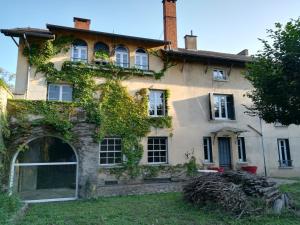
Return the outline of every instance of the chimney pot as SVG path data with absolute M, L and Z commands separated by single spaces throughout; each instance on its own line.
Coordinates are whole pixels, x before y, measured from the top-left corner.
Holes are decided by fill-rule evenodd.
M 92 20 L 83 18 L 76 17 L 73 18 L 74 26 L 74 27 L 78 29 L 82 29 L 89 30 L 90 29 L 90 25 L 91 21 Z
M 184 40 L 185 38 L 185 49 L 192 50 L 197 50 L 197 36 L 193 35 L 193 31 L 192 30 L 190 35 L 185 35 Z
M 164 0 L 162 1 L 163 5 L 163 10 L 164 30 L 164 40 L 166 41 L 170 41 L 171 43 L 171 48 L 176 49 L 177 47 L 177 27 L 176 8 L 176 1 L 178 0 Z

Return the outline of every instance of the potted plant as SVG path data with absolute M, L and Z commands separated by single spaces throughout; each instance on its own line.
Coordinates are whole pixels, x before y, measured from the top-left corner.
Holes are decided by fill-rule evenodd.
M 257 168 L 257 166 L 245 166 L 241 167 L 242 170 L 248 172 L 249 173 L 256 174 Z

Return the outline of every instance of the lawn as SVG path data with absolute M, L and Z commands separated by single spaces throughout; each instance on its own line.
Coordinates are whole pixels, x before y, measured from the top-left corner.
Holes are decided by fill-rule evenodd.
M 8 194 L 5 194 L 0 192 L 0 224 L 8 224 L 9 219 L 16 213 L 21 206 L 21 205 L 18 198 L 14 196 L 8 196 Z
M 189 204 L 183 201 L 181 193 L 170 193 L 166 194 L 160 194 L 135 196 L 100 198 L 96 200 L 87 200 L 59 203 L 37 204 L 31 205 L 20 225 L 144 225 L 198 225 L 202 224 L 213 225 L 245 225 L 249 224 L 274 225 L 293 225 L 300 224 L 300 217 L 291 213 L 285 212 L 280 216 L 269 214 L 244 218 L 237 220 L 217 210 L 213 211 L 209 211 L 204 208 L 196 208 Z M 300 183 L 289 185 L 281 187 L 285 190 L 293 192 L 298 204 L 300 203 Z

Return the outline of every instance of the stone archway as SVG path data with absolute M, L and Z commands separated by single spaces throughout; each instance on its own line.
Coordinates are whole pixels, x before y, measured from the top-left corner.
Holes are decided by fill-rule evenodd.
M 29 141 L 23 146 L 27 146 L 23 150 L 19 150 L 14 156 L 12 162 L 10 181 L 10 186 L 11 192 L 19 195 L 23 201 L 30 202 L 42 202 L 51 201 L 72 200 L 77 198 L 78 194 L 78 157 L 76 152 L 70 144 L 57 137 L 51 136 L 42 136 Z

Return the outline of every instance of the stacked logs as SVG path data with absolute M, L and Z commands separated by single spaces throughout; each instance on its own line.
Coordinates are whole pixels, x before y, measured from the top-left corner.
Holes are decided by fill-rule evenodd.
M 263 199 L 269 205 L 274 203 L 282 194 L 277 187 L 275 182 L 272 182 L 268 181 L 266 177 L 259 176 L 245 172 L 239 171 L 226 171 L 225 173 L 221 174 L 220 175 L 228 181 L 240 186 L 243 190 L 247 196 L 259 197 Z
M 233 183 L 229 182 L 218 174 L 209 173 L 196 178 L 192 180 L 188 184 L 184 186 L 184 197 L 187 201 L 191 202 L 196 205 L 202 206 L 208 203 L 215 203 L 220 206 L 224 209 L 231 212 L 235 214 L 240 214 L 244 209 L 248 207 L 247 201 L 247 197 L 241 188 L 237 185 Z
M 282 197 L 282 195 L 276 186 L 276 183 L 270 182 L 264 177 L 259 176 L 240 171 L 227 171 L 224 173 L 212 173 L 204 174 L 192 180 L 184 186 L 184 198 L 190 202 L 199 206 L 205 205 L 208 203 L 214 203 L 235 214 L 242 214 L 245 212 L 253 212 L 261 209 L 254 208 L 251 202 L 254 197 L 265 202 L 267 206 L 272 206 L 276 200 Z

